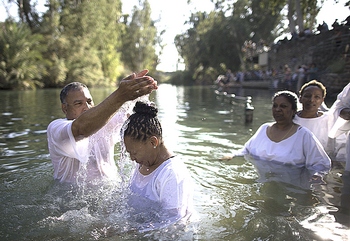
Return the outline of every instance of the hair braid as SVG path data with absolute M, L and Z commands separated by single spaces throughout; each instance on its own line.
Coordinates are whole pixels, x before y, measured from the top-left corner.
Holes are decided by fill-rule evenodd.
M 124 136 L 128 136 L 134 139 L 142 141 L 146 141 L 149 137 L 153 136 L 162 137 L 162 128 L 160 123 L 157 117 L 158 109 L 152 105 L 147 104 L 143 102 L 137 101 L 134 108 L 134 112 L 129 118 L 128 125 L 124 132 Z

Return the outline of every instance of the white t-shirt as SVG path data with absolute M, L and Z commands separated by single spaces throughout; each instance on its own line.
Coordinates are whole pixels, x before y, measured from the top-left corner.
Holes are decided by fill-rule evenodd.
M 277 162 L 285 164 L 293 165 L 297 167 L 305 167 L 313 174 L 326 174 L 330 169 L 331 165 L 331 161 L 321 144 L 313 134 L 307 129 L 300 126 L 294 134 L 288 138 L 278 142 L 271 141 L 267 135 L 267 127 L 272 125 L 274 123 L 266 123 L 259 127 L 259 128 L 256 132 L 246 143 L 243 149 L 234 154 L 237 155 L 249 155 L 256 160 L 263 160 Z
M 172 157 L 161 164 L 158 168 L 148 175 L 144 175 L 139 172 L 139 164 L 137 164 L 130 182 L 130 190 L 139 197 L 138 201 L 130 204 L 137 209 L 146 209 L 153 208 L 148 205 L 157 206 L 160 208 L 159 212 L 162 212 L 163 219 L 167 224 L 175 222 L 185 217 L 189 217 L 193 212 L 193 183 L 189 171 L 183 162 L 176 157 Z M 146 201 L 139 201 L 144 199 Z M 136 204 L 139 207 L 135 207 Z
M 78 140 L 74 138 L 71 127 L 74 120 L 60 119 L 52 121 L 47 128 L 47 136 L 49 152 L 54 168 L 54 178 L 62 182 L 77 182 L 78 175 L 85 180 L 92 180 L 99 178 L 117 179 L 117 170 L 114 158 L 114 146 L 120 139 L 120 131 L 123 124 L 127 117 L 126 114 L 128 108 L 120 108 L 120 110 L 111 118 L 109 122 L 98 131 L 91 136 Z

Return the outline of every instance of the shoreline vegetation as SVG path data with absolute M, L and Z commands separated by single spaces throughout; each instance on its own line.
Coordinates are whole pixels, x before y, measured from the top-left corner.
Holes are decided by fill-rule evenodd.
M 318 80 L 324 84 L 330 92 L 339 92 L 347 83 L 350 78 L 349 39 L 350 16 L 338 23 L 336 18 L 331 30 L 326 26 L 316 27 L 308 18 L 298 24 L 297 30 L 286 27 L 283 31 L 293 33 L 291 39 L 286 38 L 274 43 L 279 34 L 272 31 L 277 28 L 285 14 L 276 10 L 285 8 L 285 4 L 271 5 L 271 1 L 263 1 L 257 5 L 255 1 L 248 3 L 238 0 L 233 5 L 234 13 L 220 6 L 209 13 L 196 12 L 187 22 L 189 26 L 186 32 L 176 35 L 174 42 L 179 54 L 178 61 L 186 66 L 185 70 L 170 72 L 156 71 L 163 49 L 162 36 L 166 30 L 156 28 L 155 21 L 151 19 L 151 8 L 148 1 L 140 1 L 131 13 L 122 13 L 122 1 L 99 0 L 99 9 L 94 1 L 51 1 L 47 11 L 40 14 L 31 0 L 25 0 L 25 8 L 18 8 L 20 19 L 9 17 L 0 25 L 0 90 L 25 90 L 47 88 L 61 88 L 71 81 L 80 81 L 90 87 L 115 87 L 123 77 L 142 69 L 148 69 L 150 74 L 160 83 L 169 83 L 175 85 L 212 85 L 216 78 L 230 69 L 232 73 L 243 72 L 247 75 L 251 72 L 276 72 L 278 76 L 272 75 L 273 82 L 282 75 L 284 66 L 288 66 L 294 74 L 299 65 L 310 67 L 314 62 L 318 69 Z M 259 78 L 253 76 L 240 81 L 243 88 L 270 88 L 271 83 L 264 81 L 269 78 Z M 309 17 L 316 17 L 319 9 L 310 2 L 311 6 L 303 6 L 304 10 L 314 10 Z M 291 14 L 295 14 L 295 9 L 290 8 Z M 245 11 L 250 7 L 252 11 Z M 281 14 L 271 14 L 277 12 Z

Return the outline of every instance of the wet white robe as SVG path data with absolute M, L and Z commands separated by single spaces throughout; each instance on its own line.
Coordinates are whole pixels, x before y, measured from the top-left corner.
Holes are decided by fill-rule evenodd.
M 54 168 L 54 179 L 63 182 L 75 183 L 78 177 L 88 181 L 103 178 L 114 180 L 117 180 L 117 170 L 114 158 L 114 145 L 120 141 L 120 131 L 123 124 L 127 118 L 126 114 L 130 109 L 130 103 L 124 105 L 110 120 L 105 126 L 91 136 L 78 140 L 73 137 L 71 126 L 74 120 L 60 119 L 52 121 L 47 128 L 47 136 L 49 152 Z
M 267 135 L 267 127 L 272 125 L 274 123 L 264 123 L 246 143 L 243 149 L 235 153 L 235 155 L 249 155 L 256 160 L 262 160 L 282 163 L 288 165 L 293 165 L 297 167 L 305 167 L 314 175 L 322 175 L 328 172 L 331 166 L 331 161 L 320 142 L 317 139 L 308 129 L 300 126 L 294 134 L 288 138 L 279 142 L 275 142 L 269 139 Z
M 328 113 L 323 113 L 323 115 L 313 118 L 302 118 L 297 115 L 294 117 L 293 122 L 307 128 L 308 129 L 316 136 L 323 146 L 326 149 L 328 141 L 328 133 L 329 129 L 328 122 Z
M 193 183 L 189 171 L 183 162 L 176 157 L 173 157 L 162 163 L 156 170 L 148 175 L 144 175 L 139 172 L 139 164 L 137 164 L 130 182 L 130 189 L 136 196 L 130 204 L 130 205 L 139 210 L 149 210 L 155 207 L 159 207 L 158 211 L 160 217 L 160 221 L 158 220 L 159 226 L 162 222 L 162 226 L 171 224 L 185 217 L 189 217 L 193 212 Z
M 350 122 L 349 120 L 345 120 L 338 115 L 340 115 L 340 111 L 344 108 L 350 108 L 350 83 L 344 87 L 344 89 L 338 95 L 336 100 L 330 109 L 330 113 L 334 114 L 333 115 L 333 121 L 334 125 L 333 125 L 331 130 L 330 131 L 329 136 L 333 138 L 345 133 L 347 135 L 346 148 L 346 165 L 345 169 L 346 171 L 350 171 L 350 133 L 349 135 L 350 127 Z
M 346 151 L 345 148 L 346 138 L 345 134 L 341 134 L 335 138 L 329 138 L 329 133 L 333 123 L 331 116 L 332 116 L 332 112 L 323 112 L 323 115 L 313 118 L 303 118 L 296 115 L 293 121 L 298 124 L 310 130 L 317 138 L 319 140 L 326 151 L 331 157 L 338 161 L 345 161 L 345 155 Z

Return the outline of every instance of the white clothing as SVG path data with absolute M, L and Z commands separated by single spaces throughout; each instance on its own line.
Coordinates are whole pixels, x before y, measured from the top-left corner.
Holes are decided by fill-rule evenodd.
M 349 120 L 345 120 L 338 115 L 340 115 L 340 111 L 345 108 L 350 108 L 350 83 L 344 87 L 344 89 L 338 95 L 336 100 L 330 109 L 330 111 L 333 115 L 333 122 L 334 124 L 330 132 L 330 137 L 336 137 L 341 134 L 345 133 L 347 135 L 346 146 L 346 165 L 345 169 L 346 171 L 350 171 L 350 132 L 349 134 L 350 126 L 350 122 Z
M 338 120 L 344 125 L 337 127 L 343 131 L 340 132 L 336 134 L 338 135 L 342 133 L 347 132 L 350 130 L 350 121 L 345 120 L 339 116 L 342 109 L 346 108 L 350 108 L 350 82 L 348 85 L 344 87 L 343 91 L 338 94 L 337 99 L 333 104 L 331 108 L 330 109 L 330 113 L 334 114 L 333 115 L 333 121 L 331 122 L 335 127 Z
M 286 164 L 289 165 L 293 165 L 297 167 L 306 167 L 313 175 L 326 174 L 330 169 L 331 165 L 331 161 L 321 144 L 313 134 L 307 129 L 300 126 L 293 135 L 279 142 L 275 142 L 269 139 L 267 135 L 267 127 L 272 126 L 273 123 L 264 123 L 257 131 L 246 143 L 243 149 L 235 155 L 249 155 L 256 160 L 263 160 Z
M 305 189 L 309 189 L 311 186 L 310 179 L 312 178 L 312 174 L 304 167 L 298 167 L 290 165 L 286 165 L 280 162 L 279 163 L 266 160 L 260 160 L 262 159 L 257 160 L 246 154 L 245 158 L 253 164 L 259 175 L 259 179 L 257 180 L 259 183 L 272 182 L 272 181 L 285 183 Z
M 164 162 L 155 170 L 148 175 L 144 175 L 139 172 L 140 165 L 138 163 L 130 182 L 130 188 L 133 193 L 137 195 L 139 200 L 143 199 L 147 201 L 139 201 L 136 208 L 142 210 L 149 209 L 155 206 L 160 206 L 160 212 L 163 212 L 161 216 L 163 216 L 161 222 L 169 224 L 177 221 L 185 217 L 189 217 L 193 212 L 193 186 L 190 174 L 184 163 L 176 157 L 172 157 Z M 136 206 L 133 202 L 132 206 Z M 152 205 L 150 207 L 146 205 Z
M 92 180 L 104 177 L 110 179 L 117 179 L 117 170 L 114 158 L 114 146 L 120 139 L 120 131 L 123 124 L 127 118 L 126 114 L 128 108 L 125 104 L 109 121 L 108 123 L 95 133 L 88 137 L 77 140 L 73 136 L 71 127 L 74 120 L 60 119 L 52 121 L 47 128 L 47 133 L 48 147 L 54 170 L 54 179 L 58 180 L 61 182 L 76 182 L 79 176 L 85 180 Z
M 296 115 L 293 120 L 295 123 L 307 128 L 314 134 L 321 143 L 328 155 L 335 158 L 338 161 L 345 161 L 345 148 L 346 138 L 345 134 L 340 135 L 336 138 L 329 138 L 328 135 L 332 125 L 330 120 L 331 112 L 323 112 L 322 111 L 323 115 L 313 118 L 303 118 Z
M 313 118 L 304 118 L 300 117 L 297 115 L 294 116 L 293 122 L 307 128 L 308 129 L 316 136 L 321 143 L 322 145 L 325 149 L 327 152 L 328 134 L 329 129 L 328 124 L 328 113 L 323 113 L 323 115 Z
M 350 134 L 348 131 L 347 135 L 346 148 L 346 159 L 347 157 L 346 162 L 345 171 L 346 171 L 350 172 Z

